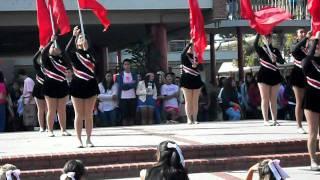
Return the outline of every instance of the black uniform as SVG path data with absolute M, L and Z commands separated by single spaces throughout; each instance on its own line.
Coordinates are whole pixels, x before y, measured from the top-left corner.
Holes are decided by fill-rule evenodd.
M 62 55 L 58 56 L 50 56 L 48 52 L 50 47 L 53 42 L 50 42 L 44 49 L 42 55 L 42 60 L 44 72 L 46 76 L 46 78 L 44 84 L 44 95 L 53 98 L 61 98 L 66 97 L 69 93 L 69 88 L 65 76 L 67 68 L 67 64 L 64 57 Z
M 35 55 L 33 58 L 33 65 L 36 72 L 36 82 L 32 93 L 33 97 L 36 97 L 38 99 L 44 99 L 43 86 L 45 80 L 45 76 L 42 68 L 40 63 L 41 51 L 39 50 Z
M 305 38 L 293 45 L 292 50 L 292 56 L 295 58 L 294 63 L 295 65 L 291 73 L 290 77 L 290 81 L 292 85 L 292 86 L 296 86 L 300 88 L 305 88 L 306 84 L 306 79 L 302 69 L 302 61 L 306 56 L 306 46 L 307 38 Z
M 71 96 L 78 98 L 85 98 L 83 99 L 89 98 L 98 94 L 99 94 L 99 90 L 97 82 L 95 78 L 95 61 L 93 56 L 87 51 L 75 48 L 75 37 L 73 36 L 69 42 L 67 46 L 66 51 L 70 55 L 73 71 L 75 76 L 74 77 L 71 82 L 70 88 L 70 92 Z
M 188 50 L 192 44 L 190 43 L 183 51 L 181 55 L 182 72 L 181 79 L 180 84 L 181 82 L 181 87 L 183 87 L 189 89 L 198 89 L 202 87 L 203 85 L 203 83 L 201 79 L 200 73 L 197 66 L 196 68 L 192 67 L 193 58 L 193 54 L 187 53 Z
M 320 99 L 320 57 L 314 57 L 316 46 L 317 45 L 319 40 L 317 39 L 313 42 L 312 46 L 307 55 L 303 60 L 302 64 L 303 68 L 303 71 L 306 76 L 307 82 L 304 99 L 304 104 L 303 102 L 304 109 L 310 110 L 314 112 L 320 113 L 320 103 L 319 105 Z
M 283 78 L 280 73 L 279 69 L 277 66 L 276 62 L 272 62 L 272 60 L 267 49 L 267 46 L 260 47 L 258 44 L 260 35 L 258 34 L 255 40 L 254 45 L 256 51 L 260 60 L 261 67 L 260 68 L 257 77 L 258 82 L 260 83 L 264 83 L 268 85 L 273 86 L 278 84 L 282 82 Z M 280 51 L 276 48 L 272 47 L 272 45 L 269 45 L 270 50 L 272 54 L 273 54 L 277 57 L 276 60 L 278 63 L 282 64 L 286 61 L 282 58 Z

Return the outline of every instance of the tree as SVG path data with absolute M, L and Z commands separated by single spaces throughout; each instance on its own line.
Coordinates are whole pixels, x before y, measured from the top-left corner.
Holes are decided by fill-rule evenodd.
M 146 63 L 148 59 L 148 42 L 139 42 L 133 46 L 132 47 L 125 50 L 126 53 L 131 54 L 131 58 L 130 59 L 133 64 L 134 68 L 140 73 L 144 74 L 145 73 L 147 69 L 146 67 Z

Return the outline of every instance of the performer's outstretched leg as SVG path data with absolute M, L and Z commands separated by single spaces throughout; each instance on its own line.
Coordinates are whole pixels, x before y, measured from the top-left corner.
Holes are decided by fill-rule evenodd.
M 271 87 L 269 85 L 262 83 L 258 83 L 259 91 L 260 89 L 261 101 L 261 108 L 264 121 L 264 124 L 267 125 L 268 125 L 269 121 L 268 117 L 269 109 L 269 105 L 270 95 Z
M 74 126 L 75 128 L 78 141 L 79 144 L 78 147 L 81 148 L 83 147 L 81 136 L 82 129 L 83 127 L 83 123 L 85 115 L 85 111 L 84 113 L 85 107 L 84 100 L 80 98 L 78 98 L 72 97 L 72 102 L 74 107 L 75 113 L 75 117 Z
M 46 128 L 45 126 L 46 122 L 45 124 L 46 117 L 46 113 L 45 113 L 47 108 L 46 107 L 46 101 L 43 99 L 35 98 L 36 103 L 38 111 L 37 113 L 39 125 L 40 127 L 40 132 L 44 132 Z
M 193 89 L 192 92 L 192 104 L 191 104 L 193 108 L 192 113 L 192 114 L 193 118 L 192 116 L 193 123 L 198 124 L 197 118 L 198 116 L 198 106 L 199 98 L 201 90 L 201 88 L 197 89 Z
M 84 100 L 84 104 L 85 104 L 84 108 L 85 116 L 85 125 L 87 137 L 86 143 L 87 147 L 93 147 L 93 145 L 91 141 L 91 137 L 93 126 L 93 112 L 96 101 L 96 96 L 94 96 L 89 98 L 88 98 Z
M 183 88 L 182 88 L 184 96 L 185 102 L 185 109 L 187 117 L 187 122 L 188 124 L 192 124 L 193 120 L 192 121 L 193 117 L 193 111 L 192 100 L 193 102 L 192 95 L 192 91 L 191 89 Z
M 48 109 L 47 116 L 47 122 L 49 137 L 54 137 L 53 131 L 54 119 L 56 115 L 58 103 L 57 104 L 57 99 L 55 98 L 53 98 L 46 96 L 45 97 Z
M 58 99 L 58 105 L 57 110 L 59 122 L 61 131 L 63 136 L 68 136 L 72 135 L 70 134 L 66 131 L 66 109 L 67 95 L 66 97 Z
M 273 122 L 275 126 L 279 125 L 279 123 L 277 121 L 277 96 L 280 86 L 279 84 L 271 87 L 270 102 L 270 106 L 272 118 Z
M 302 126 L 303 114 L 303 110 L 302 106 L 304 95 L 305 90 L 304 88 L 300 88 L 296 86 L 293 86 L 293 90 L 295 95 L 296 102 L 295 111 L 295 116 L 297 124 L 298 130 L 298 132 L 304 134 L 306 133 Z
M 316 152 L 317 146 L 317 138 L 319 130 L 319 122 L 320 114 L 309 110 L 304 110 L 305 114 L 308 124 L 309 133 L 308 140 L 308 150 L 311 162 L 311 169 L 313 170 L 317 170 L 320 168 L 318 168 Z

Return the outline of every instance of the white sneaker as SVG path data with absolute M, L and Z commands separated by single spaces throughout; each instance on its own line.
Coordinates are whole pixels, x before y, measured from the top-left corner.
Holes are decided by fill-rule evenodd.
M 48 137 L 55 137 L 54 133 L 52 132 L 54 131 L 49 131 L 48 133 Z
M 272 123 L 268 121 L 264 121 L 264 126 L 273 126 L 273 123 Z
M 299 134 L 307 134 L 307 132 L 301 127 L 302 128 L 298 128 L 297 131 Z
M 319 171 L 320 169 L 317 163 L 313 161 L 312 160 L 310 167 L 311 170 L 314 171 Z
M 39 132 L 42 133 L 46 131 L 45 129 L 41 128 L 40 128 Z
M 65 131 L 62 132 L 62 136 L 71 136 L 71 134 L 65 130 Z

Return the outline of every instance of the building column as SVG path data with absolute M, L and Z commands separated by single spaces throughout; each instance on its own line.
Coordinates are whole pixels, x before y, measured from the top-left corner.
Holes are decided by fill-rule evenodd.
M 217 75 L 216 66 L 215 49 L 214 41 L 215 41 L 214 39 L 215 33 L 210 33 L 209 37 L 210 41 L 210 68 L 211 82 L 214 87 L 218 86 L 217 85 L 217 81 L 216 77 Z
M 239 72 L 238 70 L 239 74 L 239 81 L 243 81 L 244 79 L 244 65 L 243 48 L 243 41 L 241 29 L 238 27 L 236 28 L 237 36 L 237 41 L 238 57 L 238 66 Z
M 146 66 L 149 67 L 153 70 L 161 70 L 167 72 L 168 68 L 168 62 L 167 58 L 168 48 L 167 34 L 167 30 L 164 24 L 154 24 L 156 25 L 151 25 L 151 31 L 150 33 L 152 42 L 151 49 L 151 53 L 152 51 L 148 64 L 149 62 L 151 66 Z M 160 69 L 158 68 L 159 66 L 160 68 Z

